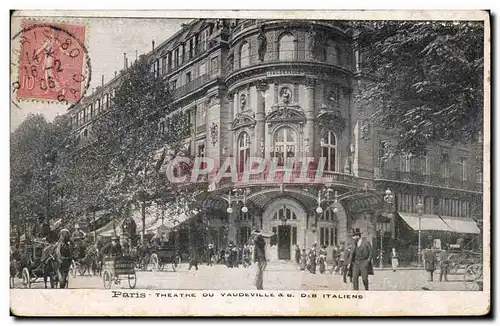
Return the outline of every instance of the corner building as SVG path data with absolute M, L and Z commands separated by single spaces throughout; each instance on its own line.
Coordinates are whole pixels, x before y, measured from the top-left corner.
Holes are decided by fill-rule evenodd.
M 420 199 L 426 208 L 422 220 L 428 221 L 446 218 L 460 226 L 453 233 L 469 236 L 479 233 L 474 221 L 481 218 L 480 208 L 482 199 L 481 172 L 475 169 L 475 146 L 466 145 L 453 147 L 437 144 L 425 158 L 408 156 L 381 161 L 385 144 L 392 136 L 366 122 L 371 113 L 357 108 L 354 99 L 358 86 L 366 79 L 361 70 L 362 55 L 356 47 L 356 33 L 340 21 L 222 20 L 195 20 L 183 26 L 182 30 L 147 54 L 156 77 L 169 79 L 175 99 L 174 108 L 184 111 L 192 126 L 186 145 L 192 154 L 212 158 L 221 164 L 229 157 L 236 158 L 238 178 L 234 183 L 229 177 L 210 185 L 210 198 L 203 203 L 201 213 L 208 222 L 207 241 L 221 248 L 231 241 L 241 245 L 247 241 L 253 228 L 261 228 L 276 235 L 272 238 L 271 257 L 275 259 L 292 259 L 294 246 L 309 247 L 315 242 L 321 245 L 336 245 L 349 241 L 351 229 L 357 228 L 378 248 L 382 246 L 387 255 L 393 245 L 416 245 L 415 206 Z M 308 180 L 299 180 L 296 172 L 288 181 L 281 177 L 272 178 L 267 174 L 252 175 L 248 182 L 241 177 L 248 157 L 261 157 L 267 160 L 276 159 L 279 166 L 291 164 L 304 157 L 325 158 L 323 183 L 313 183 L 313 176 Z M 86 98 L 72 113 L 75 133 L 84 141 L 93 118 L 106 108 L 119 79 L 119 75 Z M 394 195 L 393 205 L 385 204 L 382 197 L 388 187 Z M 436 234 L 425 236 L 426 241 L 435 241 Z M 160 133 L 165 127 L 163 121 L 158 121 Z M 318 213 L 318 198 L 322 213 Z M 322 192 L 327 186 L 331 191 Z

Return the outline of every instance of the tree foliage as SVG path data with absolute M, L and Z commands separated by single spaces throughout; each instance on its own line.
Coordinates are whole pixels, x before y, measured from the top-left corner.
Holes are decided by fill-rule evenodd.
M 373 110 L 372 120 L 381 129 L 394 131 L 393 136 L 397 143 L 395 150 L 399 152 L 418 153 L 424 151 L 427 145 L 440 141 L 469 143 L 477 141 L 483 126 L 483 42 L 484 34 L 482 22 L 434 22 L 378 21 L 357 23 L 356 28 L 361 31 L 359 39 L 363 61 L 363 70 L 371 79 L 363 84 L 357 98 L 362 108 Z

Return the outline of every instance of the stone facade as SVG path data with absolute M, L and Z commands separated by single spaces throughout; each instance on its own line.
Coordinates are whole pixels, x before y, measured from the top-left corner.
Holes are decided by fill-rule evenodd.
M 447 147 L 439 144 L 430 151 L 432 164 L 424 172 L 422 168 L 412 170 L 411 162 L 403 167 L 405 175 L 401 174 L 401 164 L 392 162 L 382 167 L 379 158 L 381 141 L 389 140 L 390 136 L 368 124 L 366 119 L 371 113 L 359 109 L 354 101 L 356 90 L 363 79 L 352 33 L 338 23 L 322 21 L 195 20 L 147 55 L 159 75 L 175 83 L 175 108 L 190 111 L 193 126 L 190 141 L 192 154 L 213 158 L 221 164 L 228 157 L 235 157 L 237 164 L 249 156 L 271 160 L 275 158 L 285 161 L 305 157 L 327 157 L 326 175 L 330 180 L 323 183 L 269 181 L 264 175 L 251 182 L 241 181 L 233 183 L 227 180 L 210 186 L 213 198 L 223 198 L 236 188 L 250 189 L 244 204 L 249 207 L 248 213 L 242 213 L 243 200 L 231 202 L 232 214 L 223 210 L 208 219 L 229 221 L 212 232 L 210 241 L 222 246 L 220 238 L 243 244 L 254 227 L 277 233 L 275 257 L 286 260 L 293 257 L 293 245 L 310 247 L 314 242 L 324 245 L 349 241 L 351 228 L 359 228 L 372 242 L 377 240 L 377 218 L 381 211 L 394 210 L 381 204 L 383 192 L 389 187 L 396 196 L 396 207 L 403 208 L 400 202 L 405 194 L 434 198 L 460 201 L 461 209 L 455 215 L 477 219 L 481 216 L 472 216 L 473 207 L 482 201 L 482 192 L 476 188 L 475 159 L 472 146 Z M 466 157 L 469 169 L 462 167 L 461 182 L 434 185 L 429 173 L 439 173 L 441 152 L 449 153 L 450 163 Z M 93 103 L 109 95 L 118 84 L 119 76 L 86 99 L 69 114 L 73 116 L 75 134 L 83 134 L 94 117 L 77 120 Z M 327 184 L 337 196 L 337 200 L 322 201 L 323 214 L 316 213 L 318 192 Z M 391 231 L 385 237 L 396 239 L 395 222 L 391 221 Z M 456 165 L 450 164 L 450 171 L 456 171 Z M 281 211 L 285 217 L 280 219 Z

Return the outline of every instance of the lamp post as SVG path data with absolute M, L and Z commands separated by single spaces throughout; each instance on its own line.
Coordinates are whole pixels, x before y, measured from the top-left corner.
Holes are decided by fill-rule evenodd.
M 383 223 L 380 223 L 379 227 L 380 235 L 380 252 L 379 267 L 383 269 L 383 242 L 384 230 Z M 390 216 L 392 219 L 392 204 L 394 201 L 394 195 L 393 195 L 391 190 L 388 188 L 385 192 L 384 201 L 388 204 L 389 204 Z
M 323 209 L 321 206 L 323 202 L 326 202 L 331 200 L 330 198 L 330 194 L 332 193 L 334 194 L 333 201 L 335 206 L 334 211 L 335 215 L 337 211 L 338 210 L 336 206 L 338 202 L 338 196 L 337 192 L 332 189 L 330 185 L 326 185 L 323 189 L 318 190 L 317 205 L 316 211 L 317 215 L 315 217 L 315 222 L 314 227 L 317 228 L 317 226 L 318 216 L 322 214 L 323 213 Z M 317 238 L 318 236 L 316 232 L 316 234 L 316 241 L 317 243 Z
M 420 198 L 419 201 L 417 205 L 416 204 L 416 208 L 418 215 L 419 226 L 418 227 L 418 249 L 417 266 L 420 266 L 421 258 L 421 219 L 423 214 L 424 206 Z
M 247 197 L 250 193 L 250 189 L 246 188 L 247 189 L 236 188 L 229 192 L 227 196 L 220 196 L 228 203 L 228 207 L 226 211 L 229 215 L 233 213 L 233 209 L 231 206 L 233 202 L 237 203 L 242 202 L 243 204 L 243 208 L 242 206 L 241 211 L 242 213 L 246 213 L 248 212 L 248 208 L 246 205 Z

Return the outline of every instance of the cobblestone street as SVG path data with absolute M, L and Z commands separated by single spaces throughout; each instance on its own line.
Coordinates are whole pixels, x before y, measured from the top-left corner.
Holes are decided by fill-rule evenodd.
M 136 289 L 181 289 L 204 290 L 255 290 L 253 284 L 255 272 L 255 264 L 246 269 L 242 267 L 230 269 L 222 265 L 215 265 L 211 267 L 200 264 L 197 272 L 193 267 L 190 271 L 187 264 L 182 264 L 177 272 L 173 272 L 168 265 L 164 271 L 138 271 Z M 306 271 L 300 271 L 297 266 L 292 263 L 273 262 L 269 263 L 264 276 L 264 289 L 273 290 L 352 290 L 352 284 L 342 282 L 342 276 L 328 273 L 323 274 L 312 274 Z M 449 275 L 449 282 L 439 282 L 439 272 L 434 273 L 434 282 L 427 281 L 428 274 L 421 270 L 409 269 L 404 269 L 394 272 L 390 269 L 376 270 L 374 276 L 370 276 L 370 290 L 407 291 L 427 289 L 434 291 L 466 291 L 462 274 L 454 275 Z M 85 288 L 104 289 L 102 278 L 97 276 L 79 275 L 74 278 L 70 275 L 69 288 Z M 113 284 L 112 289 L 129 288 L 126 278 L 121 284 Z M 43 288 L 43 283 L 33 283 L 32 288 Z M 16 279 L 16 288 L 21 287 L 21 280 Z M 360 278 L 360 288 L 363 288 L 362 283 Z

